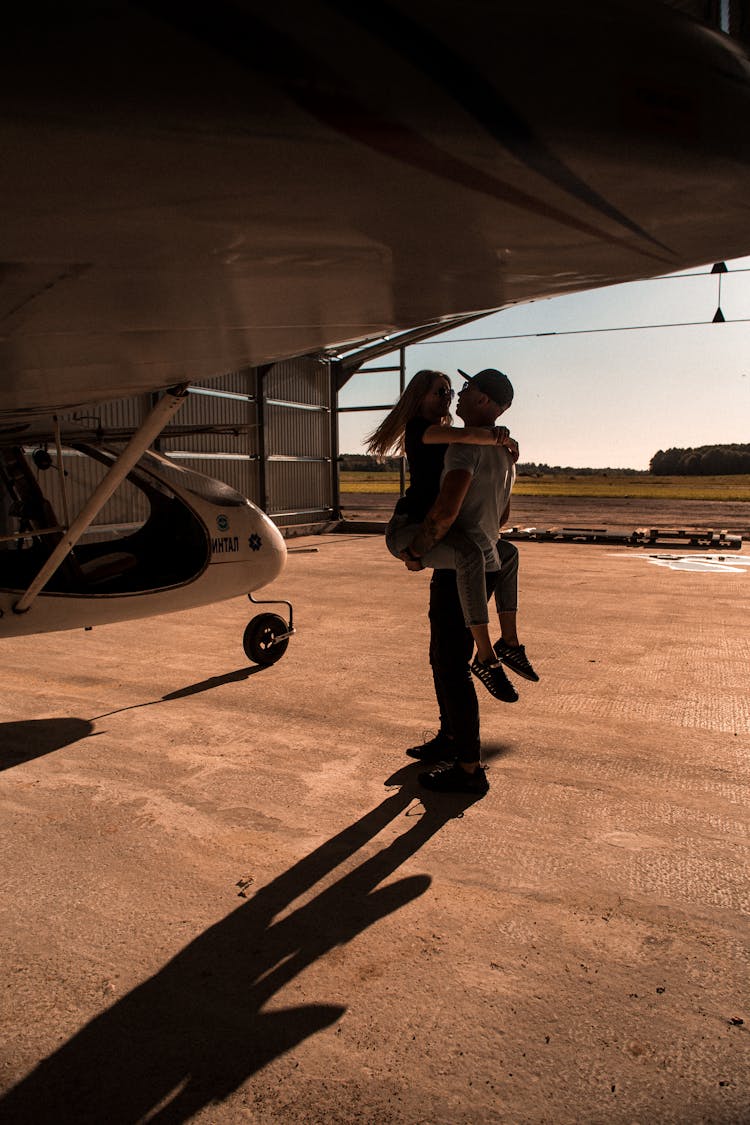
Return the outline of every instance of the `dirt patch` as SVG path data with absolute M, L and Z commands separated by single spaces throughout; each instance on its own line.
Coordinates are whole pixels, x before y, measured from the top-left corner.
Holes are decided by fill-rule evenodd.
M 750 538 L 750 502 L 744 501 L 609 499 L 582 497 L 536 497 L 520 496 L 513 499 L 510 526 L 543 528 L 565 526 L 632 530 L 642 527 L 676 530 L 726 530 Z M 341 498 L 342 508 L 347 519 L 388 519 L 396 499 L 382 494 L 343 494 Z

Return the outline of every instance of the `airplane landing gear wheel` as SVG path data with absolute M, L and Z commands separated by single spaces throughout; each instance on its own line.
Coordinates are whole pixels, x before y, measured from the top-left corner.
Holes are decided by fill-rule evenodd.
M 263 613 L 251 620 L 246 627 L 243 637 L 243 646 L 246 656 L 252 661 L 260 665 L 269 666 L 275 663 L 282 657 L 288 646 L 289 640 L 289 627 L 281 616 L 271 613 Z

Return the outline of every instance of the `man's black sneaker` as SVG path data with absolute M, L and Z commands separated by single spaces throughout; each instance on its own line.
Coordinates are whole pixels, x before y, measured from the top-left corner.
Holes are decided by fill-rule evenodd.
M 528 659 L 523 645 L 513 646 L 507 644 L 500 638 L 493 646 L 498 657 L 507 667 L 520 676 L 532 682 L 539 682 L 539 677 Z
M 409 748 L 405 751 L 407 755 L 419 761 L 428 763 L 453 760 L 456 755 L 455 742 L 440 731 L 434 737 L 417 746 Z
M 425 788 L 439 792 L 451 792 L 478 795 L 482 796 L 487 793 L 489 786 L 484 767 L 478 766 L 472 774 L 462 768 L 459 762 L 455 764 L 419 774 L 419 782 Z
M 518 700 L 518 693 L 508 678 L 499 660 L 485 663 L 480 661 L 476 655 L 470 666 L 472 672 L 495 698 L 505 702 L 511 703 Z

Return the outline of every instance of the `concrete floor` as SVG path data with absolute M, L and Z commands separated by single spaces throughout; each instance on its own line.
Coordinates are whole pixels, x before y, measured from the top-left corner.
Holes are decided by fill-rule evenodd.
M 490 793 L 476 804 L 422 794 L 403 750 L 436 726 L 426 649 L 427 576 L 402 572 L 376 536 L 332 536 L 294 541 L 286 572 L 272 589 L 293 601 L 298 632 L 281 661 L 269 670 L 248 667 L 240 643 L 249 608 L 246 599 L 143 622 L 3 642 L 0 648 L 0 856 L 1 860 L 0 1121 L 35 1125 L 163 1123 L 430 1123 L 747 1123 L 750 1119 L 750 1004 L 748 1000 L 748 805 L 750 572 L 697 574 L 653 567 L 639 554 L 586 545 L 522 544 L 522 636 L 543 679 L 536 685 L 518 681 L 522 700 L 509 707 L 482 693 L 481 708 Z

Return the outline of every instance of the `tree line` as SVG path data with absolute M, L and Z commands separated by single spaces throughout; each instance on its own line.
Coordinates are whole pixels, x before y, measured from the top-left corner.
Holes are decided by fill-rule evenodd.
M 648 472 L 655 475 L 725 475 L 750 474 L 750 444 L 726 444 L 686 448 L 673 448 L 658 451 L 650 460 Z M 534 477 L 550 476 L 637 475 L 643 471 L 627 468 L 598 468 L 559 466 L 552 466 L 545 463 L 522 462 L 517 465 L 517 476 Z M 338 459 L 340 468 L 345 471 L 389 472 L 398 471 L 401 458 L 393 456 L 382 459 L 366 454 L 341 454 Z
M 372 455 L 364 454 L 342 454 L 337 458 L 342 471 L 356 471 L 379 472 L 398 471 L 401 458 L 393 456 L 380 459 Z
M 578 476 L 597 475 L 637 475 L 641 470 L 625 468 L 591 468 L 552 466 L 545 463 L 519 462 L 516 473 L 520 476 L 538 477 L 552 475 L 574 475 Z M 341 470 L 347 471 L 387 472 L 398 471 L 401 458 L 392 456 L 380 460 L 374 456 L 366 454 L 341 454 L 338 459 Z
M 726 444 L 724 445 L 710 445 L 693 448 L 673 448 L 658 451 L 650 460 L 649 471 L 656 475 L 725 475 L 750 474 L 750 444 Z

